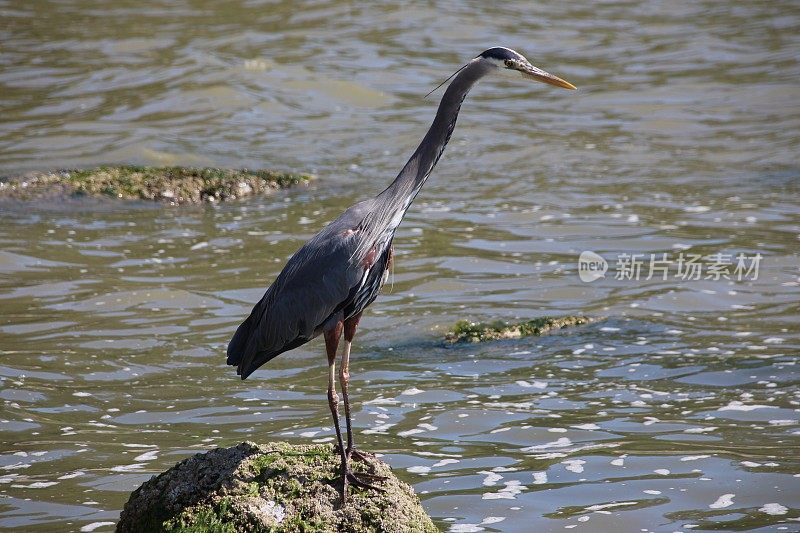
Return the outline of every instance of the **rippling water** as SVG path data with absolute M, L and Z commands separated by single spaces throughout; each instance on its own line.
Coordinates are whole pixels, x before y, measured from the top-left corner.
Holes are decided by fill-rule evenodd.
M 575 93 L 506 80 L 486 80 L 469 97 L 449 149 L 398 233 L 393 281 L 366 315 L 355 348 L 353 372 L 357 443 L 380 454 L 421 494 L 425 507 L 444 531 L 580 531 L 797 530 L 800 511 L 798 348 L 800 341 L 798 161 L 800 14 L 794 1 L 739 4 L 718 2 L 470 3 L 430 2 L 395 7 L 370 3 L 41 1 L 0 3 L 0 169 L 3 173 L 119 162 L 289 168 L 321 176 L 312 188 L 215 207 L 181 209 L 103 202 L 0 206 L 0 398 L 0 527 L 30 530 L 110 529 L 131 489 L 190 453 L 247 440 L 332 441 L 325 391 L 325 361 L 319 341 L 283 355 L 243 383 L 224 364 L 224 347 L 233 330 L 297 246 L 352 202 L 381 190 L 400 168 L 429 124 L 437 101 L 421 97 L 467 58 L 494 44 L 508 45 L 581 88 Z M 621 254 L 763 255 L 757 279 L 643 279 L 615 280 L 616 258 Z M 589 326 L 549 337 L 445 348 L 440 339 L 456 319 L 492 320 L 577 313 L 603 318 Z M 589 249 L 610 262 L 605 280 L 580 282 L 576 258 Z

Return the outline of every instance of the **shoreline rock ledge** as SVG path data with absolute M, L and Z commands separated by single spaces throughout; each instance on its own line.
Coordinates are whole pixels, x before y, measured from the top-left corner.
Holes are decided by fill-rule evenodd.
M 352 461 L 354 473 L 371 471 L 388 479 L 378 483 L 386 492 L 367 491 L 350 486 L 347 505 L 341 505 L 338 453 L 333 445 L 296 445 L 280 442 L 258 445 L 250 441 L 228 448 L 219 448 L 187 458 L 161 474 L 152 478 L 133 492 L 122 513 L 117 528 L 117 532 L 208 532 L 229 533 L 251 531 L 276 533 L 291 532 L 385 532 L 389 533 L 438 532 L 410 486 L 397 478 L 385 463 L 373 457 L 371 465 Z
M 174 205 L 213 203 L 255 195 L 268 195 L 277 190 L 307 184 L 315 177 L 309 174 L 282 172 L 264 169 L 259 170 L 179 167 L 153 167 L 122 165 L 50 172 L 34 172 L 14 177 L 0 177 L 0 200 L 32 201 L 51 200 L 84 196 L 89 197 L 157 201 Z

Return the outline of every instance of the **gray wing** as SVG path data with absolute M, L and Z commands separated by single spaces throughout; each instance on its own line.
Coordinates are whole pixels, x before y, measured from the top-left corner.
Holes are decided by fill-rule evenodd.
M 351 207 L 298 250 L 287 263 L 283 270 L 253 309 L 249 317 L 240 325 L 228 346 L 226 363 L 238 366 L 237 373 L 244 379 L 256 369 L 279 354 L 304 344 L 319 334 L 319 329 L 329 317 L 340 310 L 351 294 L 363 281 L 365 270 L 355 252 L 359 248 L 361 233 L 357 229 L 363 217 L 366 201 Z

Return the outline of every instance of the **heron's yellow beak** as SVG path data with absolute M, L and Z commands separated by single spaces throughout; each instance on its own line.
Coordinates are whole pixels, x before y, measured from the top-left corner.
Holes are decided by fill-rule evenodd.
M 524 77 L 558 87 L 573 90 L 578 89 L 574 85 L 565 80 L 558 77 L 527 63 L 522 65 L 517 66 L 517 70 L 522 73 Z

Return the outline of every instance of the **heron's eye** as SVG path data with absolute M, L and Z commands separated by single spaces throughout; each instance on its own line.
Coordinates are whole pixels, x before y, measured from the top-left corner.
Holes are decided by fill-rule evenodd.
M 514 68 L 515 66 L 515 61 L 511 59 L 506 59 L 504 62 L 505 66 L 508 68 Z

